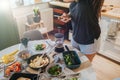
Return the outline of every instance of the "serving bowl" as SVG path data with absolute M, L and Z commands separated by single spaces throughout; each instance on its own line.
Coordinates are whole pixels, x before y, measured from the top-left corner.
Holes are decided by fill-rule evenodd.
M 30 52 L 27 50 L 23 50 L 18 53 L 18 57 L 21 59 L 26 60 L 31 56 Z
M 23 78 L 27 78 L 31 80 L 37 80 L 37 74 L 24 73 L 14 73 L 10 78 L 9 80 L 17 80 L 22 77 Z M 24 80 L 26 79 L 21 79 Z
M 34 54 L 36 55 L 32 55 L 27 61 L 27 63 L 31 69 L 38 70 L 40 69 L 43 70 L 48 66 L 50 62 L 50 59 L 45 53 L 44 56 L 41 54 Z M 42 59 L 41 57 L 42 55 Z M 40 58 L 41 58 L 41 59 L 40 60 Z
M 77 53 L 75 52 L 77 51 L 67 51 L 63 52 L 63 58 L 66 65 L 66 67 L 68 67 L 70 69 L 75 69 L 79 67 L 81 63 L 80 59 Z
M 64 69 L 62 65 L 58 63 L 52 63 L 54 64 L 49 64 L 51 65 L 47 66 L 46 71 L 47 75 L 53 77 L 54 77 L 58 76 L 62 74 L 63 70 Z

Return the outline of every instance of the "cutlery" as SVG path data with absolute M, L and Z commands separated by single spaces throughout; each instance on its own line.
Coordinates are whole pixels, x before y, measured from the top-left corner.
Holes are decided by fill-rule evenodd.
M 41 69 L 39 69 L 38 72 L 37 76 L 37 80 L 39 80 L 39 79 L 41 76 L 40 77 Z
M 3 63 L 0 63 L 0 72 L 3 71 L 4 65 Z
M 47 40 L 46 42 L 51 48 L 52 46 Z
M 41 63 L 42 59 L 45 54 L 44 52 L 40 57 L 39 60 L 40 62 L 38 63 Z M 56 46 L 56 43 L 52 48 L 53 49 L 49 49 L 51 50 L 47 53 L 50 54 Z
M 41 65 L 41 62 L 43 58 L 43 57 L 45 54 L 44 52 L 39 58 L 39 59 L 37 63 L 39 64 L 40 63 Z
M 80 75 L 80 73 L 76 73 L 67 75 L 58 76 L 58 78 L 60 78 L 64 79 L 68 76 L 72 77 L 70 76 L 75 77 L 76 77 Z

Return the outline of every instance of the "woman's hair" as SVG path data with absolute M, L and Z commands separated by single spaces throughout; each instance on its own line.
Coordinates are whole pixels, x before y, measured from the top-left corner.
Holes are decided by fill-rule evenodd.
M 101 15 L 101 9 L 104 2 L 104 0 L 76 0 L 74 1 L 80 2 L 84 1 L 84 2 L 88 3 L 89 6 L 93 9 L 94 13 L 98 19 Z
M 101 9 L 104 2 L 104 0 L 90 0 L 92 5 L 91 5 L 95 14 L 98 18 L 101 16 Z

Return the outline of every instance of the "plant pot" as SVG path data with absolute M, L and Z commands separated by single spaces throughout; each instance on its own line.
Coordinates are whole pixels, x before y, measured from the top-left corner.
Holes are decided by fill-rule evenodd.
M 33 19 L 34 22 L 36 23 L 40 22 L 40 16 L 34 16 Z

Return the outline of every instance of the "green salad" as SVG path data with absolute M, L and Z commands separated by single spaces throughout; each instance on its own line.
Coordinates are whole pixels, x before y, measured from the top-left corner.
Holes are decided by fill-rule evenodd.
M 66 54 L 64 57 L 65 61 L 67 65 L 72 65 L 72 61 L 71 54 Z
M 34 48 L 37 50 L 42 50 L 47 46 L 44 44 L 39 44 Z
M 55 65 L 53 66 L 48 69 L 48 73 L 52 75 L 52 76 L 56 76 L 60 74 L 62 72 L 62 68 L 58 65 Z

